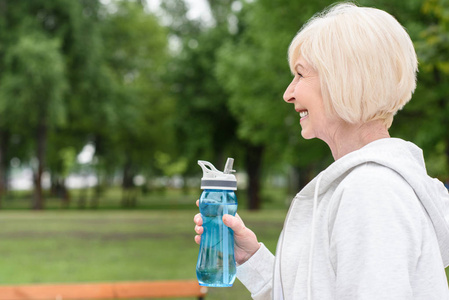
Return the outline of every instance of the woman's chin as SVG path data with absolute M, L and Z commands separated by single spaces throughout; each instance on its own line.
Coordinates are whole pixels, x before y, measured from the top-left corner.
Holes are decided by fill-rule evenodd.
M 301 135 L 304 139 L 309 140 L 315 138 L 316 136 L 312 134 L 311 133 L 304 130 L 302 130 L 301 133 Z

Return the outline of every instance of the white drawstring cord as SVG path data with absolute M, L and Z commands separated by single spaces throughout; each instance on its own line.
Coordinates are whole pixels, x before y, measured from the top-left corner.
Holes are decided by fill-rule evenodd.
M 314 249 L 315 231 L 316 212 L 318 200 L 318 195 L 320 182 L 322 177 L 322 173 L 318 176 L 317 181 L 314 192 L 313 207 L 312 217 L 311 232 L 311 237 L 310 246 L 308 272 L 307 286 L 308 300 L 312 300 L 311 282 L 312 274 L 312 261 Z

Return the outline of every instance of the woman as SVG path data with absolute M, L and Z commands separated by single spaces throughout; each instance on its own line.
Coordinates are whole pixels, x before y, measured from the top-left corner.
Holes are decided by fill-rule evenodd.
M 290 68 L 295 77 L 282 97 L 300 114 L 301 134 L 305 139 L 320 138 L 329 146 L 335 161 L 296 195 L 289 210 L 274 257 L 269 251 L 244 224 L 239 217 L 224 216 L 223 221 L 234 231 L 238 278 L 250 291 L 254 299 L 449 299 L 448 285 L 444 270 L 449 264 L 449 195 L 442 183 L 429 177 L 426 172 L 421 150 L 412 143 L 390 137 L 388 130 L 392 123 L 394 114 L 409 101 L 416 86 L 417 59 L 410 37 L 404 29 L 391 15 L 378 9 L 359 7 L 352 4 L 339 4 L 311 19 L 293 39 L 288 52 Z M 194 217 L 196 234 L 195 241 L 199 244 L 203 232 L 201 214 Z

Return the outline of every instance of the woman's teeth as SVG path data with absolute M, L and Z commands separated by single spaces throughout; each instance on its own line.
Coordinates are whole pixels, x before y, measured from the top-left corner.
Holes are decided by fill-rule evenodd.
M 302 118 L 308 115 L 308 111 L 303 111 L 299 112 L 301 118 Z

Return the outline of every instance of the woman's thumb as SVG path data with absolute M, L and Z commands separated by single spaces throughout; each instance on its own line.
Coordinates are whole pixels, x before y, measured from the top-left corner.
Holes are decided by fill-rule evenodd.
M 223 216 L 223 222 L 226 226 L 230 228 L 237 234 L 242 231 L 245 227 L 241 219 L 238 218 L 234 216 L 227 214 Z

